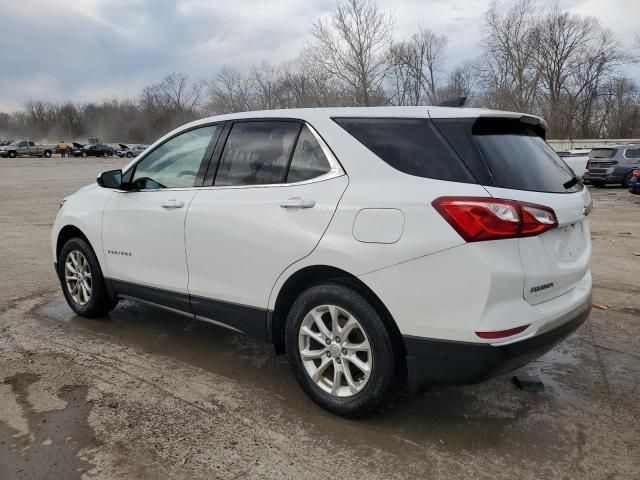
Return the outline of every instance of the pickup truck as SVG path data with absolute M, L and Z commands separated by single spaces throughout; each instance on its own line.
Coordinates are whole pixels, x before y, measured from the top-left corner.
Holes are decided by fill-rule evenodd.
M 17 156 L 26 156 L 51 157 L 54 147 L 51 145 L 46 145 L 38 144 L 31 140 L 17 140 L 8 145 L 0 147 L 0 156 L 13 158 Z

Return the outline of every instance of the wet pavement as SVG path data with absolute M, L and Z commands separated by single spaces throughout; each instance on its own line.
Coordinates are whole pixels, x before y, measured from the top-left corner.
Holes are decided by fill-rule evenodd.
M 3 279 L 0 292 L 0 478 L 311 478 L 339 476 L 343 478 L 608 478 L 640 479 L 640 288 L 637 275 L 640 258 L 631 253 L 640 250 L 640 201 L 618 189 L 596 190 L 593 221 L 595 301 L 610 306 L 608 310 L 594 310 L 586 324 L 553 351 L 522 370 L 543 380 L 543 392 L 523 392 L 505 375 L 476 386 L 457 388 L 436 387 L 416 398 L 404 396 L 366 419 L 351 422 L 319 410 L 297 387 L 284 356 L 275 356 L 272 348 L 233 331 L 130 302 L 123 302 L 105 319 L 86 319 L 74 315 L 59 294 L 48 251 L 48 236 L 58 197 L 95 178 L 96 170 L 113 168 L 106 162 L 91 164 L 76 159 L 57 164 L 0 162 L 0 202 L 13 208 L 0 210 Z M 32 174 L 50 177 L 50 190 L 32 196 L 19 179 Z

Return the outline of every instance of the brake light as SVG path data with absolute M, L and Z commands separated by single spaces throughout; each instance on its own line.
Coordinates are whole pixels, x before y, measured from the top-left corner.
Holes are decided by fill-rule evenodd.
M 589 171 L 591 167 L 591 162 L 589 161 L 587 161 L 586 166 L 586 170 Z
M 478 337 L 485 339 L 500 339 L 512 336 L 520 333 L 526 330 L 530 325 L 530 324 L 525 325 L 506 330 L 500 331 L 475 332 Z
M 511 200 L 477 197 L 441 197 L 431 202 L 434 207 L 465 241 L 472 242 L 501 239 L 535 236 L 558 226 L 556 215 L 552 209 L 545 206 Z
M 640 169 L 637 169 L 633 171 L 632 176 L 639 177 L 640 177 Z

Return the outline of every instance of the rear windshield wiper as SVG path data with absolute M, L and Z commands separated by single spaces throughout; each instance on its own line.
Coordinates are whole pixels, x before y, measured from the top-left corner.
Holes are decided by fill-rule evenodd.
M 574 174 L 572 178 L 568 181 L 563 184 L 563 187 L 568 190 L 569 189 L 575 185 L 580 182 L 580 179 Z

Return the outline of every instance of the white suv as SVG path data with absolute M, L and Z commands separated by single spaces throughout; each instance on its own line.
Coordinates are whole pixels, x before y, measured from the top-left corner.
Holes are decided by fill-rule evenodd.
M 64 295 L 77 315 L 105 316 L 121 298 L 133 299 L 242 332 L 275 344 L 277 352 L 287 352 L 298 383 L 313 400 L 332 412 L 349 416 L 364 415 L 407 383 L 413 391 L 427 384 L 470 384 L 519 367 L 545 353 L 585 321 L 591 305 L 589 193 L 544 140 L 545 122 L 522 114 L 486 110 L 428 107 L 388 107 L 284 110 L 232 114 L 195 121 L 164 136 L 122 170 L 104 172 L 95 183 L 66 198 L 59 212 L 52 232 L 52 248 Z

